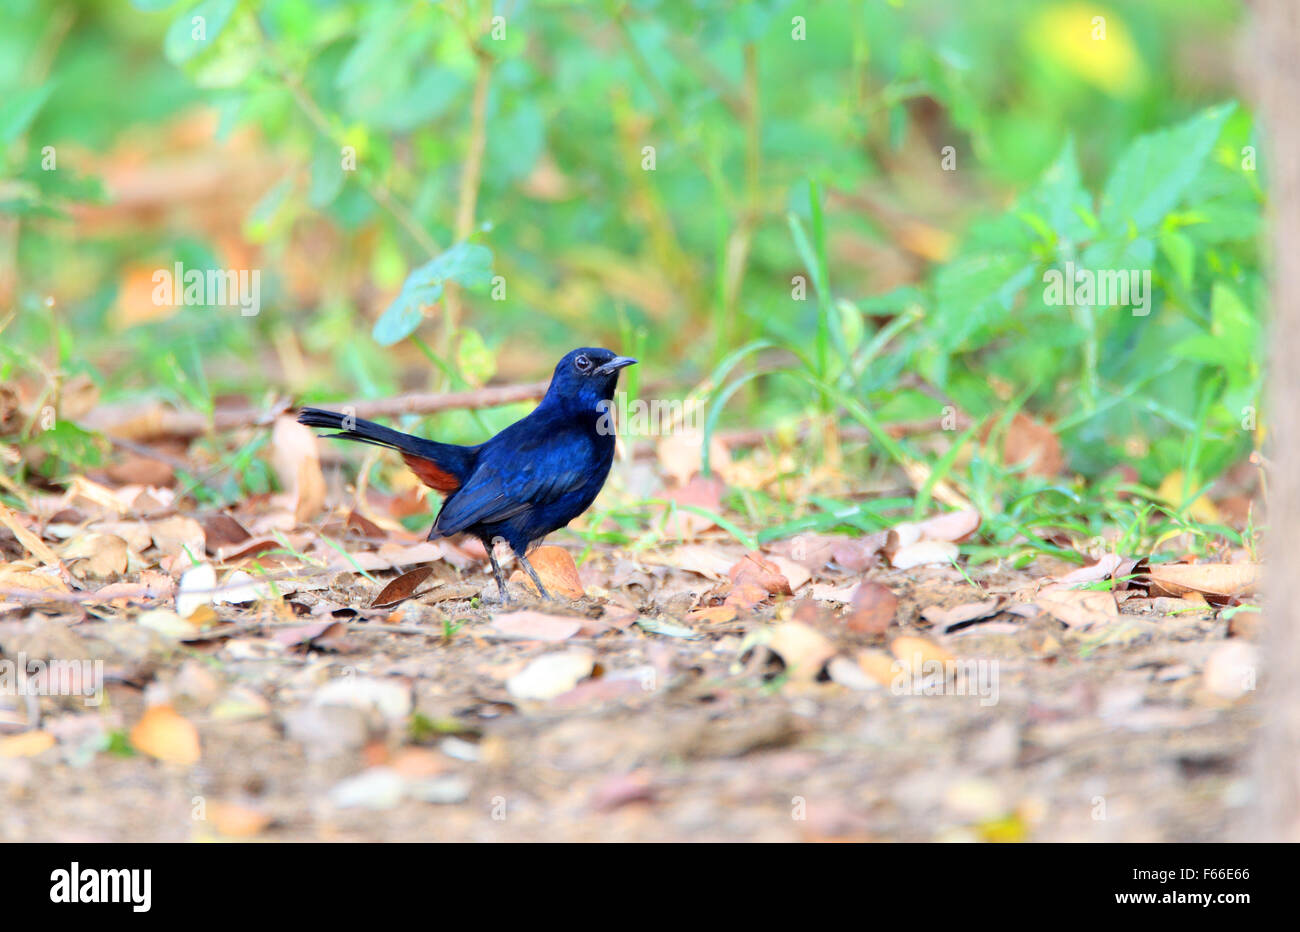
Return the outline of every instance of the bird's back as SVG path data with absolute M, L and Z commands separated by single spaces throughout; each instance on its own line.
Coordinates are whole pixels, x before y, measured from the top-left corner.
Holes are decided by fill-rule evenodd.
M 542 406 L 500 432 L 479 448 L 473 473 L 445 503 L 431 533 L 431 538 L 469 531 L 489 541 L 500 535 L 519 551 L 578 516 L 594 501 L 611 467 L 615 445 L 613 435 L 597 430 L 595 422 L 588 423 Z

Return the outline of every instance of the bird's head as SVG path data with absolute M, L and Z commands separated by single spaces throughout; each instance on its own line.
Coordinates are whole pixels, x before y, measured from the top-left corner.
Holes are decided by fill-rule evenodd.
M 602 403 L 612 399 L 616 389 L 620 370 L 637 362 L 634 358 L 620 356 L 609 350 L 601 348 L 578 348 L 565 355 L 556 366 L 546 397 L 549 402 L 562 405 L 575 413 L 598 415 L 605 411 Z

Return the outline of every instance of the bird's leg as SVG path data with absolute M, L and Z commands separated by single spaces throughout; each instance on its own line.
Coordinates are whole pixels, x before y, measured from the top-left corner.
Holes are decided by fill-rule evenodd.
M 494 542 L 488 544 L 486 548 L 489 556 L 503 606 L 510 601 L 502 569 L 496 557 L 494 550 Z
M 523 553 L 516 552 L 516 556 L 536 586 L 542 597 L 547 600 L 554 600 L 542 583 L 538 575 Z

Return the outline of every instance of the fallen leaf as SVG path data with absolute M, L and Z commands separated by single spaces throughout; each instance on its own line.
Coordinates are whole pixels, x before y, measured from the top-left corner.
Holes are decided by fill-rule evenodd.
M 231 604 L 245 604 L 273 598 L 273 591 L 269 580 L 257 580 L 250 574 L 241 570 L 236 570 L 230 574 L 213 595 L 212 603 Z
M 168 705 L 155 705 L 149 707 L 130 732 L 130 742 L 138 751 L 163 761 L 185 765 L 192 765 L 200 759 L 200 742 L 197 730 L 193 725 Z
M 1017 413 L 1008 426 L 1002 445 L 1004 462 L 1008 466 L 1014 466 L 1029 462 L 1027 473 L 1049 478 L 1059 475 L 1065 467 L 1065 458 L 1059 438 L 1051 428 L 1035 421 L 1023 413 Z M 988 431 L 987 427 L 983 435 L 987 439 Z
M 55 745 L 56 741 L 54 735 L 48 732 L 39 730 L 34 730 L 11 736 L 0 738 L 0 758 L 30 757 L 39 754 Z
M 202 526 L 195 519 L 182 515 L 174 515 L 169 517 L 150 521 L 148 526 L 155 547 L 166 556 L 183 558 L 187 561 L 200 559 L 204 556 L 206 549 L 206 536 Z
M 981 516 L 976 509 L 964 509 L 936 516 L 920 522 L 917 526 L 922 538 L 939 541 L 964 542 L 971 538 L 981 525 Z
M 1118 608 L 1114 597 L 1110 592 L 1085 590 L 1053 589 L 1041 592 L 1035 603 L 1038 607 L 1071 628 L 1085 629 L 1095 625 L 1104 625 L 1118 619 Z
M 571 554 L 563 548 L 556 546 L 539 546 L 529 553 L 528 558 L 548 592 L 573 600 L 580 599 L 586 595 L 579 579 L 578 570 Z M 524 574 L 522 584 L 535 593 L 539 594 L 531 578 Z
M 257 835 L 271 823 L 271 816 L 261 809 L 237 803 L 221 801 L 214 801 L 209 805 L 207 815 L 214 828 L 220 835 L 236 838 L 245 838 Z
M 881 650 L 871 649 L 858 652 L 855 658 L 858 665 L 867 676 L 875 682 L 884 687 L 890 687 L 896 677 L 900 672 L 900 664 L 893 657 Z
M 176 612 L 182 618 L 189 618 L 198 608 L 211 605 L 216 587 L 216 572 L 211 564 L 203 563 L 192 567 L 182 574 L 176 593 Z
M 176 640 L 185 640 L 193 637 L 198 633 L 199 629 L 197 625 L 191 621 L 183 618 L 176 612 L 169 609 L 162 608 L 142 613 L 136 620 L 137 624 Z
M 974 621 L 991 617 L 998 612 L 1002 603 L 1002 599 L 994 598 L 986 601 L 967 603 L 948 608 L 932 606 L 922 609 L 921 616 L 945 633 Z
M 729 568 L 727 577 L 736 585 L 749 581 L 761 587 L 766 594 L 792 595 L 792 589 L 789 581 L 774 563 L 763 558 L 761 554 L 752 552 L 747 554 Z
M 1200 592 L 1210 601 L 1219 603 L 1254 593 L 1260 575 L 1260 567 L 1258 563 L 1212 564 L 1163 564 L 1150 567 L 1148 574 L 1153 583 L 1153 594 L 1164 594 L 1174 596 L 1184 596 L 1190 592 Z
M 581 627 L 581 619 L 546 614 L 530 610 L 522 610 L 511 613 L 496 615 L 490 625 L 496 632 L 509 638 L 544 641 L 560 641 L 565 640 L 577 634 Z
M 572 689 L 594 670 L 594 653 L 586 649 L 572 649 L 544 655 L 533 660 L 520 672 L 506 681 L 506 690 L 517 699 L 542 701 L 556 697 Z
M 836 652 L 834 645 L 822 634 L 808 625 L 792 621 L 778 624 L 773 628 L 768 648 L 785 662 L 787 676 L 796 681 L 811 682 L 818 677 L 826 663 Z
M 302 522 L 318 514 L 325 503 L 326 484 L 320 467 L 318 445 L 314 432 L 290 417 L 283 416 L 276 419 L 272 433 L 273 465 L 282 486 L 287 491 L 296 520 Z
M 850 611 L 845 619 L 845 624 L 850 630 L 860 634 L 877 635 L 885 633 L 894 618 L 899 601 L 897 595 L 887 587 L 874 581 L 862 581 L 854 591 L 850 605 Z
M 701 608 L 688 613 L 688 619 L 694 622 L 702 622 L 708 624 L 724 624 L 735 620 L 738 616 L 737 606 L 732 605 Z
M 1072 586 L 1101 581 L 1110 578 L 1123 563 L 1123 559 L 1118 554 L 1104 554 L 1097 563 L 1074 570 L 1058 578 L 1057 583 L 1064 586 Z
M 0 503 L 0 523 L 7 527 L 14 535 L 22 546 L 43 563 L 57 569 L 63 576 L 67 572 L 62 563 L 52 549 L 22 523 L 14 513 L 6 506 Z
M 662 473 L 675 480 L 679 486 L 686 486 L 702 467 L 703 434 L 700 430 L 677 429 L 671 431 L 656 443 L 656 454 Z M 726 447 L 715 434 L 710 444 L 710 457 L 712 468 L 723 473 L 731 461 Z
M 890 651 L 901 664 L 913 670 L 923 669 L 923 665 L 927 663 L 949 664 L 955 660 L 954 655 L 943 647 L 926 638 L 910 636 L 899 636 L 890 643 Z
M 371 607 L 387 607 L 396 604 L 413 596 L 416 590 L 433 572 L 433 567 L 425 566 L 408 571 L 400 575 L 386 584 L 375 597 L 372 601 Z
M 865 691 L 878 688 L 881 684 L 864 670 L 859 664 L 844 656 L 835 656 L 826 665 L 827 674 L 832 681 L 851 689 L 859 691 Z
M 721 499 L 726 486 L 720 479 L 695 476 L 686 485 L 661 492 L 659 496 L 677 504 L 693 506 L 715 514 L 721 511 Z M 683 508 L 671 509 L 665 528 L 668 534 L 676 538 L 688 539 L 716 525 L 713 519 Z
M 725 579 L 735 560 L 716 549 L 705 545 L 689 545 L 642 555 L 641 560 L 646 564 L 666 566 L 686 570 L 714 580 Z
M 102 579 L 121 575 L 126 571 L 128 562 L 128 543 L 117 535 L 93 533 L 73 538 L 63 550 L 62 556 L 70 565 L 75 576 Z
M 958 545 L 954 542 L 939 540 L 923 539 L 914 543 L 900 547 L 890 558 L 891 565 L 897 569 L 907 569 L 925 565 L 947 565 L 955 562 L 959 554 Z
M 200 523 L 205 535 L 205 544 L 210 553 L 215 555 L 220 548 L 227 547 L 249 540 L 252 535 L 232 516 L 222 513 L 216 513 L 205 516 Z
M 46 591 L 54 593 L 65 593 L 69 591 L 67 586 L 58 578 L 45 572 L 37 572 L 30 565 L 18 564 L 9 564 L 0 568 L 0 588 L 24 589 L 34 591 Z

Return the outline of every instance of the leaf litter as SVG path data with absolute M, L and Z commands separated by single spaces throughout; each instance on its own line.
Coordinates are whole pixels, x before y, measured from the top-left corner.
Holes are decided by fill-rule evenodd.
M 38 684 L 55 660 L 88 661 L 95 695 L 0 691 L 0 781 L 8 794 L 3 839 L 187 840 L 212 838 L 449 840 L 742 839 L 1211 839 L 1236 816 L 1244 774 L 1186 763 L 1240 757 L 1254 716 L 1258 565 L 1248 562 L 1147 564 L 1143 554 L 1107 553 L 1068 573 L 1044 563 L 962 565 L 963 547 L 983 526 L 979 513 L 966 507 L 867 534 L 800 533 L 750 549 L 704 515 L 723 513 L 723 482 L 701 479 L 680 451 L 660 450 L 669 484 L 656 500 L 658 536 L 650 546 L 575 545 L 560 534 L 531 557 L 554 602 L 539 601 L 529 578 L 513 568 L 505 606 L 476 542 L 426 541 L 399 522 L 415 509 L 403 497 L 360 493 L 350 502 L 328 493 L 314 441 L 283 417 L 273 426 L 273 464 L 286 491 L 195 514 L 169 488 L 74 477 L 63 493 L 31 492 L 27 513 L 0 506 L 0 659 L 24 658 Z M 1053 449 L 1023 423 L 1013 443 L 1035 470 L 1056 471 Z M 817 818 L 791 819 L 790 798 L 802 797 Z M 1090 799 L 1107 795 L 1109 819 L 1093 820 Z

